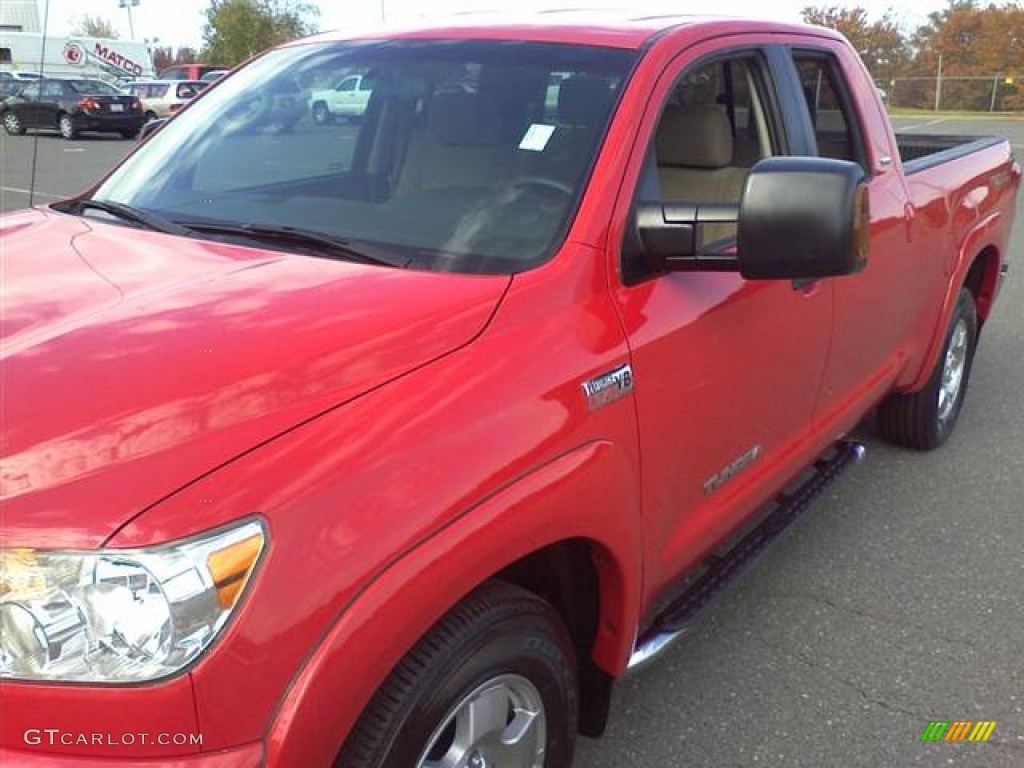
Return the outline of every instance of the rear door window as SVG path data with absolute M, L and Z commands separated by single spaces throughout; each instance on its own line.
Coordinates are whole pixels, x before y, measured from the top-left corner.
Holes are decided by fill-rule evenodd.
M 819 156 L 856 162 L 865 165 L 865 153 L 861 137 L 862 133 L 850 100 L 849 93 L 838 63 L 832 55 L 822 52 L 796 51 L 793 58 L 814 131 Z

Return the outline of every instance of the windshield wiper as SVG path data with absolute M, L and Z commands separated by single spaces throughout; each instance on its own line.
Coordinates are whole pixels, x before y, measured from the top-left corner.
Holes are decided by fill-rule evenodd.
M 122 220 L 128 221 L 154 231 L 181 236 L 187 236 L 193 234 L 189 228 L 160 216 L 120 203 L 109 201 L 93 199 L 79 198 L 67 202 L 62 209 L 68 212 L 75 210 L 80 213 L 88 209 L 100 210 Z
M 283 225 L 255 224 L 235 224 L 227 222 L 205 221 L 185 221 L 183 223 L 190 231 L 212 234 L 236 235 L 259 240 L 285 242 L 312 248 L 322 253 L 361 263 L 403 268 L 409 265 L 411 259 L 390 259 L 375 255 L 353 245 L 347 240 L 313 230 Z

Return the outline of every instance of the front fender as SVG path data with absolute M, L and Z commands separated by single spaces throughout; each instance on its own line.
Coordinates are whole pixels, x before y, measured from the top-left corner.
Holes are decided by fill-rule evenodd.
M 501 569 L 537 550 L 571 537 L 593 541 L 601 588 L 601 617 L 593 654 L 595 662 L 614 675 L 623 669 L 631 650 L 641 594 L 641 538 L 634 482 L 628 458 L 610 442 L 594 441 L 561 456 L 501 490 L 397 560 L 356 596 L 336 621 L 293 680 L 266 735 L 268 766 L 329 765 L 368 701 L 402 656 L 462 597 Z

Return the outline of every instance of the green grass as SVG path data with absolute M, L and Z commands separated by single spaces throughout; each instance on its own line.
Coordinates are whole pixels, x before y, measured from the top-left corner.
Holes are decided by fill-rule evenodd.
M 1024 112 L 987 112 L 960 110 L 944 110 L 936 111 L 928 109 L 914 108 L 888 107 L 888 114 L 893 117 L 931 117 L 939 119 L 944 118 L 1004 119 L 1024 117 Z

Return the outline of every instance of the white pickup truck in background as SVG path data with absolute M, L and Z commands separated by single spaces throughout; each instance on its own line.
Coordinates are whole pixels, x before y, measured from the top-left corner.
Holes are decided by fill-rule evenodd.
M 310 99 L 311 118 L 318 124 L 329 123 L 340 117 L 350 120 L 359 119 L 365 111 L 371 95 L 373 86 L 372 80 L 368 78 L 364 80 L 364 75 L 352 74 L 342 78 L 332 88 L 312 91 Z

